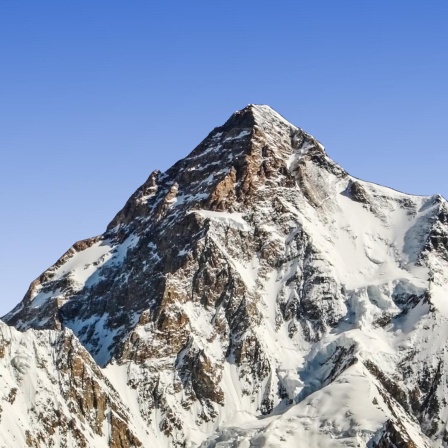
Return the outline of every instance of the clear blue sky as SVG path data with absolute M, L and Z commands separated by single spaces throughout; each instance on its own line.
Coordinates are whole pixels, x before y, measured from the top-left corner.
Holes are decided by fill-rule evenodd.
M 0 1 L 0 145 L 2 157 L 0 183 L 1 214 L 0 225 L 0 316 L 21 299 L 31 281 L 50 265 L 75 241 L 100 233 L 129 196 L 155 168 L 165 169 L 188 153 L 214 127 L 223 123 L 232 112 L 250 103 L 269 104 L 288 119 L 317 137 L 326 147 L 329 154 L 353 175 L 411 193 L 448 195 L 446 138 L 448 87 L 448 1 L 432 1 L 354 1 L 175 1 L 53 0 Z

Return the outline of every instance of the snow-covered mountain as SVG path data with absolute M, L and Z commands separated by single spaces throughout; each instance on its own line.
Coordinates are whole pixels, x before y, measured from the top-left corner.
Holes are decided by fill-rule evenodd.
M 249 105 L 210 133 L 195 150 L 164 173 L 154 171 L 111 222 L 103 235 L 76 243 L 57 262 L 32 283 L 22 302 L 3 318 L 0 328 L 0 373 L 4 386 L 1 393 L 0 447 L 263 447 L 448 447 L 448 353 L 448 205 L 441 196 L 413 196 L 354 178 L 327 156 L 321 143 L 268 107 Z

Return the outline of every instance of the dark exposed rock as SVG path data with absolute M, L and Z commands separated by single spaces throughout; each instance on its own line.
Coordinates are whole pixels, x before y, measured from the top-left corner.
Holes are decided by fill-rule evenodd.
M 386 422 L 386 423 L 383 429 L 382 434 L 379 440 L 371 445 L 371 448 L 392 448 L 390 447 L 399 448 L 420 448 L 412 440 L 403 425 L 398 422 L 395 423 L 390 420 Z
M 376 365 L 370 361 L 365 361 L 364 364 L 371 374 L 375 376 L 390 395 L 395 400 L 407 411 L 409 411 L 409 405 L 406 392 L 403 390 L 397 382 L 390 378 Z
M 345 191 L 345 194 L 353 200 L 364 204 L 368 204 L 370 203 L 369 196 L 367 192 L 358 181 L 350 181 Z

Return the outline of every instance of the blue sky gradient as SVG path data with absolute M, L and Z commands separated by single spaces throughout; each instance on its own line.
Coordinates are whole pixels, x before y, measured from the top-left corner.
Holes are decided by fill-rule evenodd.
M 0 147 L 2 152 L 0 196 L 2 213 L 0 224 L 0 315 L 10 310 L 23 296 L 30 282 L 53 263 L 74 241 L 99 234 L 132 193 L 155 168 L 165 169 L 192 150 L 212 128 L 223 123 L 232 112 L 250 103 L 267 103 L 292 122 L 310 132 L 326 146 L 329 155 L 355 176 L 414 194 L 448 194 L 446 129 L 448 89 L 448 1 L 289 1 L 165 2 L 97 0 L 57 1 L 0 1 Z

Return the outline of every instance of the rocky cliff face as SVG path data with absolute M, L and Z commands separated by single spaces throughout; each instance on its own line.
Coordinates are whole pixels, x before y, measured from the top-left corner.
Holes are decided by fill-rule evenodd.
M 31 285 L 23 301 L 2 319 L 25 334 L 3 324 L 4 350 L 3 367 L 10 377 L 4 403 L 27 421 L 5 432 L 9 419 L 0 421 L 0 442 L 10 447 L 13 440 L 33 446 L 86 446 L 163 446 L 243 447 L 250 446 L 325 446 L 414 447 L 448 446 L 446 369 L 448 256 L 448 207 L 444 198 L 411 196 L 352 177 L 326 155 L 322 144 L 266 106 L 249 105 L 215 130 L 189 155 L 164 173 L 154 171 L 114 218 L 103 235 L 77 243 Z M 27 364 L 33 370 L 19 369 L 14 361 L 23 346 L 29 354 Z M 19 407 L 9 398 L 12 389 L 21 400 Z M 38 396 L 45 396 L 46 404 L 39 402 Z M 37 421 L 39 430 L 30 430 Z
M 123 404 L 121 398 L 110 382 L 70 330 L 57 331 L 30 331 L 22 333 L 0 322 L 0 374 L 2 381 L 2 389 L 0 399 L 0 420 L 1 430 L 0 443 L 2 447 L 46 447 L 50 446 L 66 447 L 77 446 L 86 448 L 91 446 L 112 447 L 143 446 L 136 433 L 129 410 Z

